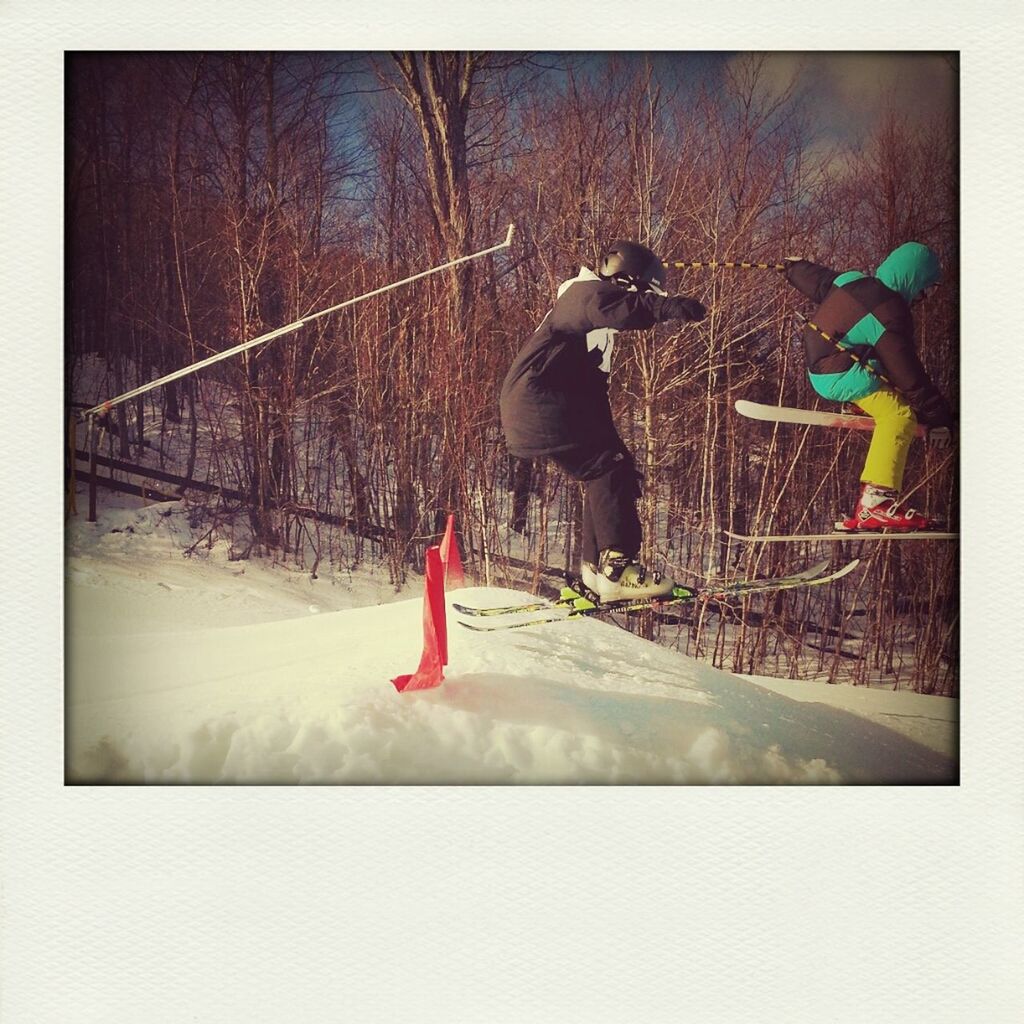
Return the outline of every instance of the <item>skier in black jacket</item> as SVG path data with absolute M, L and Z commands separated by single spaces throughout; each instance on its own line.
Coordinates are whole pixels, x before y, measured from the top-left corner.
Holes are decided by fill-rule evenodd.
M 656 323 L 673 320 L 699 321 L 707 314 L 703 305 L 692 298 L 668 296 L 663 288 L 664 266 L 651 250 L 634 242 L 614 241 L 601 259 L 597 274 L 587 268 L 559 287 L 554 306 L 516 357 L 504 381 L 500 401 L 501 420 L 509 453 L 522 458 L 549 457 L 571 476 L 584 483 L 582 579 L 604 601 L 668 596 L 674 584 L 636 561 L 643 537 L 635 503 L 641 493 L 634 461 L 614 426 L 608 398 L 608 382 L 614 338 L 619 330 L 648 329 Z

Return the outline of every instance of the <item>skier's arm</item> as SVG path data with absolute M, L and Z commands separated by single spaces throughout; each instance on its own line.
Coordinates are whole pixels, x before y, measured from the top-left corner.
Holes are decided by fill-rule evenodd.
M 818 265 L 808 260 L 787 258 L 783 274 L 787 281 L 817 305 L 823 302 L 837 276 L 836 271 L 824 266 Z
M 913 345 L 912 334 L 886 330 L 875 345 L 874 350 L 885 375 L 904 396 L 914 409 L 919 421 L 926 426 L 952 428 L 954 424 L 952 412 L 948 403 L 931 380 L 921 362 Z
M 650 292 L 628 291 L 618 286 L 596 290 L 587 302 L 586 312 L 593 328 L 607 327 L 617 330 L 648 329 L 656 323 L 674 320 L 698 321 L 704 318 L 706 311 L 703 305 L 696 300 L 682 296 L 660 296 Z
M 674 320 L 681 320 L 689 322 L 699 322 L 706 317 L 707 311 L 703 304 L 695 299 L 681 295 L 664 297 L 650 294 L 644 296 L 651 301 L 652 305 L 656 304 L 656 316 L 659 322 Z

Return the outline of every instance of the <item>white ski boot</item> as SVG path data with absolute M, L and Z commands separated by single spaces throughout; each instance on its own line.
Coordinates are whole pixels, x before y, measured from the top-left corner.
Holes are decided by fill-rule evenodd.
M 597 595 L 602 603 L 638 599 L 667 598 L 672 596 L 675 581 L 663 577 L 660 572 L 652 572 L 629 556 L 610 548 L 601 552 L 599 564 L 595 566 L 585 561 L 581 565 L 581 577 L 583 584 Z
M 896 491 L 864 483 L 853 514 L 835 523 L 835 530 L 839 532 L 874 532 L 887 530 L 919 532 L 935 530 L 938 525 L 925 515 L 899 505 Z

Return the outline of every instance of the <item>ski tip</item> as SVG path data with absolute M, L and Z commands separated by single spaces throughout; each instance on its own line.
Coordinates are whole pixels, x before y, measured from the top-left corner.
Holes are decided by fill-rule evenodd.
M 861 559 L 859 558 L 854 558 L 844 566 L 831 575 L 831 579 L 836 580 L 846 576 L 859 566 Z

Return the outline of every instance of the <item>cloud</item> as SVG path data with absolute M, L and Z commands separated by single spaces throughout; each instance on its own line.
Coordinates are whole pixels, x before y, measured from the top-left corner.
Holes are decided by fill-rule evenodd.
M 955 54 L 899 52 L 815 52 L 771 52 L 766 54 L 760 77 L 761 88 L 769 94 L 779 94 L 795 81 L 806 102 L 816 132 L 827 138 L 852 141 L 871 127 L 890 101 L 913 122 L 924 123 L 937 116 L 956 116 L 958 74 Z M 735 72 L 748 55 L 738 54 L 730 58 L 728 65 Z
M 832 54 L 819 58 L 816 62 L 823 80 L 830 85 L 838 115 L 850 114 L 862 122 L 873 120 L 891 100 L 912 121 L 924 121 L 936 116 L 955 116 L 957 76 L 955 63 L 947 55 L 920 53 L 866 53 L 862 54 Z

